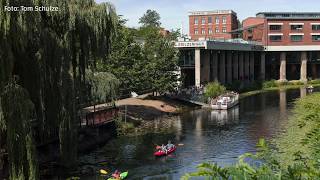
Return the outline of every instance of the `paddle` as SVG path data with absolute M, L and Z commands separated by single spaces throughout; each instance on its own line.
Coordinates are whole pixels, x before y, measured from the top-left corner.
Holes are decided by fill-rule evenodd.
M 180 143 L 178 144 L 176 145 L 178 146 L 184 146 L 184 144 Z
M 102 169 L 101 168 L 99 172 L 104 175 L 108 174 L 108 172 L 106 170 Z

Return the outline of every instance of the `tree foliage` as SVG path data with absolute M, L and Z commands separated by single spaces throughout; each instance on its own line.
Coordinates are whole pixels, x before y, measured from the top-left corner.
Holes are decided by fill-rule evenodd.
M 168 91 L 171 91 L 178 86 L 178 57 L 177 59 L 178 53 L 174 46 L 173 42 L 177 37 L 177 31 L 173 31 L 170 35 L 164 36 L 160 34 L 160 27 L 153 25 L 144 26 L 137 29 L 130 29 L 124 26 L 126 21 L 119 17 L 119 23 L 117 27 L 117 35 L 112 46 L 112 50 L 106 61 L 108 63 L 99 62 L 97 66 L 98 71 L 105 71 L 110 72 L 115 75 L 120 82 L 120 90 L 121 94 L 128 94 L 132 91 L 138 92 L 142 92 L 146 90 L 152 90 L 161 94 Z
M 90 91 L 90 97 L 92 98 L 92 102 L 94 102 L 94 104 L 99 103 L 114 101 L 117 96 L 117 91 L 120 83 L 118 79 L 112 74 L 107 72 L 98 72 L 94 73 L 91 71 L 87 71 L 87 76 L 86 76 Z
M 226 91 L 226 88 L 218 83 L 219 82 L 210 82 L 212 83 L 208 83 L 205 87 L 205 96 L 207 97 L 214 98 L 220 95 Z
M 10 179 L 20 179 L 22 180 L 27 179 L 32 180 L 38 178 L 38 173 L 37 164 L 35 160 L 35 148 L 33 142 L 31 123 L 36 117 L 35 116 L 34 105 L 30 99 L 27 91 L 14 81 L 8 83 L 8 85 L 4 87 L 4 91 L 1 95 L 2 99 L 2 106 L 4 114 L 4 118 L 6 122 L 7 130 L 7 147 L 9 154 L 9 165 Z
M 149 9 L 148 9 L 144 15 L 139 19 L 139 23 L 143 25 L 141 26 L 148 27 L 148 26 L 155 27 L 160 27 L 161 24 L 160 19 L 160 15 L 157 11 Z
M 3 92 L 5 87 L 15 74 L 21 78 L 17 83 L 28 92 L 31 102 L 33 103 L 36 116 L 36 132 L 39 143 L 45 142 L 53 138 L 57 138 L 57 133 L 60 139 L 61 164 L 76 164 L 68 160 L 75 161 L 76 155 L 77 111 L 80 107 L 80 104 L 84 103 L 88 100 L 85 77 L 87 69 L 95 69 L 95 64 L 98 59 L 102 59 L 110 53 L 112 37 L 115 35 L 115 27 L 117 23 L 116 13 L 112 5 L 107 3 L 96 4 L 94 0 L 27 0 L 23 1 L 9 0 L 0 0 L 0 6 L 53 6 L 59 7 L 59 12 L 49 11 L 40 12 L 36 11 L 26 12 L 21 11 L 17 12 L 0 11 L 0 45 L 1 49 L 0 54 L 0 92 Z M 4 103 L 10 104 L 1 97 L 1 103 L 5 121 L 0 114 L 1 127 L 7 127 L 7 134 L 11 133 L 8 130 L 9 125 L 8 116 L 4 115 L 9 113 L 11 109 L 5 109 Z M 19 171 L 23 172 L 22 166 L 17 166 L 15 171 L 11 171 L 11 176 L 16 176 Z M 21 144 L 16 151 L 22 151 L 27 144 Z M 22 158 L 23 154 L 15 154 L 16 158 Z M 19 127 L 13 127 L 13 131 L 20 131 Z M 29 106 L 20 106 L 28 111 Z M 8 141 L 8 149 L 12 145 Z M 12 88 L 8 91 L 15 91 Z
M 320 179 L 320 153 L 319 149 L 320 141 L 320 123 L 319 119 L 320 115 L 320 93 L 316 93 L 296 101 L 294 111 L 294 119 L 290 121 L 296 121 L 293 126 L 297 127 L 290 127 L 284 136 L 288 136 L 286 140 L 289 138 L 290 142 L 284 141 L 279 141 L 284 144 L 277 145 L 277 149 L 271 149 L 262 138 L 258 141 L 256 154 L 247 153 L 241 156 L 239 161 L 236 165 L 227 167 L 219 167 L 218 165 L 210 163 L 199 164 L 197 172 L 185 174 L 182 179 L 189 179 L 193 177 L 206 177 L 210 179 L 257 179 L 276 180 L 281 179 L 285 180 L 289 179 L 296 180 L 313 180 Z M 306 126 L 310 127 L 303 129 Z

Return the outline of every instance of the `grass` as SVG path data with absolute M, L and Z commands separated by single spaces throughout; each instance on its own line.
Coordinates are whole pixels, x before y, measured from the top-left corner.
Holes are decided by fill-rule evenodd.
M 263 83 L 263 85 L 262 89 L 260 89 L 244 92 L 240 94 L 240 98 L 244 98 L 249 96 L 265 92 L 277 90 L 281 89 L 284 90 L 291 89 L 295 89 L 306 86 L 306 85 L 302 83 L 299 81 L 293 80 L 295 81 L 288 81 L 288 83 L 279 85 L 275 80 L 271 80 Z M 310 80 L 307 85 L 311 85 L 314 87 L 319 87 L 320 85 L 320 80 Z

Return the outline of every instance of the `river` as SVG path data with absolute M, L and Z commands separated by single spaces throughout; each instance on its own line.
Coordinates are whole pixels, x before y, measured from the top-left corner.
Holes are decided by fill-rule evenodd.
M 120 137 L 111 141 L 103 147 L 86 155 L 80 156 L 80 161 L 83 167 L 93 167 L 97 170 L 104 169 L 111 171 L 118 169 L 122 171 L 129 170 L 129 175 L 128 179 L 178 179 L 186 173 L 195 171 L 198 164 L 202 162 L 215 162 L 222 166 L 230 165 L 236 163 L 240 155 L 246 152 L 254 152 L 258 139 L 262 137 L 268 139 L 275 137 L 285 129 L 285 125 L 292 112 L 293 103 L 295 99 L 308 94 L 304 88 L 284 91 L 273 91 L 254 95 L 241 99 L 239 106 L 227 111 L 215 111 L 203 109 L 192 110 L 181 115 L 169 121 L 161 120 L 154 121 L 155 132 L 135 137 Z M 175 153 L 169 156 L 161 158 L 155 158 L 153 155 L 155 144 L 165 144 L 167 140 L 182 144 Z M 159 124 L 166 124 L 168 130 L 157 133 L 156 130 Z M 82 179 L 106 179 L 98 175 L 96 176 L 86 176 L 80 178 Z

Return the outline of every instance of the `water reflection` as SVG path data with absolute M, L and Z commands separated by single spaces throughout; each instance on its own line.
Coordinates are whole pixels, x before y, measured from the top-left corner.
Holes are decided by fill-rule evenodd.
M 215 162 L 223 166 L 234 164 L 237 160 L 238 156 L 246 152 L 254 152 L 256 144 L 259 138 L 264 137 L 268 139 L 274 137 L 282 130 L 291 114 L 294 99 L 307 95 L 305 89 L 298 89 L 294 90 L 269 92 L 248 97 L 240 100 L 240 105 L 227 111 L 216 111 L 204 109 L 193 110 L 173 119 L 160 119 L 150 123 L 150 127 L 154 128 L 153 132 L 142 136 L 117 138 L 109 143 L 104 147 L 88 155 L 80 157 L 82 163 L 87 163 L 89 162 L 97 168 L 129 170 L 129 179 L 178 179 L 185 173 L 194 171 L 198 163 L 205 162 Z M 176 143 L 181 143 L 185 146 L 179 146 L 176 152 L 172 155 L 162 158 L 157 158 L 153 157 L 154 145 L 165 143 L 170 139 Z M 100 177 L 92 176 L 85 176 L 81 179 L 96 179 Z

